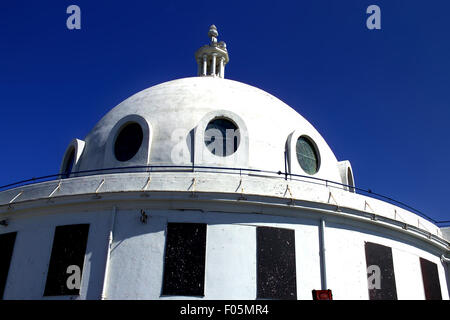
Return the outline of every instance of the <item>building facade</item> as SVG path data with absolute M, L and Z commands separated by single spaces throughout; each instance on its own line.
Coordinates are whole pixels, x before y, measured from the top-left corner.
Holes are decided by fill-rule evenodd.
M 71 141 L 63 157 L 59 175 L 46 181 L 6 188 L 0 192 L 0 296 L 9 299 L 313 299 L 313 290 L 331 289 L 333 299 L 449 299 L 449 275 L 448 271 L 449 241 L 448 231 L 412 212 L 394 204 L 361 194 L 356 187 L 350 162 L 337 160 L 330 147 L 315 128 L 292 108 L 265 91 L 224 77 L 229 58 L 225 42 L 217 42 L 217 29 L 212 25 L 208 34 L 212 42 L 197 50 L 198 76 L 166 82 L 144 90 L 125 100 L 105 115 L 85 138 Z

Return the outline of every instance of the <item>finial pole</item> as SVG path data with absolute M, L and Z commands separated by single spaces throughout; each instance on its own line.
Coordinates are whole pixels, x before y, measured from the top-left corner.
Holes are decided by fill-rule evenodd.
M 209 30 L 208 35 L 211 39 L 211 44 L 213 45 L 217 43 L 218 32 L 217 29 L 215 25 L 211 25 Z

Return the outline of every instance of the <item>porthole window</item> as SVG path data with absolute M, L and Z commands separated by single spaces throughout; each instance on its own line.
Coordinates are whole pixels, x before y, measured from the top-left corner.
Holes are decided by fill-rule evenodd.
M 240 138 L 240 134 L 237 126 L 231 121 L 227 119 L 223 118 L 216 118 L 209 122 L 205 130 L 204 141 L 209 151 L 215 155 L 224 157 L 232 154 L 236 152 L 239 146 Z
M 139 150 L 141 146 L 143 139 L 143 131 L 141 127 L 138 123 L 133 122 L 126 125 L 122 128 L 116 139 L 114 146 L 114 153 L 117 160 L 122 162 L 127 161 L 133 158 Z
M 316 173 L 319 168 L 319 157 L 318 152 L 315 146 L 311 140 L 305 136 L 301 136 L 297 141 L 296 145 L 296 149 L 297 159 L 302 169 L 307 173 L 311 175 Z
M 70 174 L 72 173 L 73 167 L 75 160 L 75 148 L 72 148 L 68 157 L 66 161 L 65 165 L 63 169 L 63 178 L 69 178 Z

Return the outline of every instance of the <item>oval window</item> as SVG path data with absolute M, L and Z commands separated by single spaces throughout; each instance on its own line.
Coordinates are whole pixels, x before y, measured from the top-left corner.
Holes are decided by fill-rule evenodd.
M 303 136 L 297 139 L 296 148 L 297 159 L 301 167 L 306 173 L 310 174 L 314 174 L 318 171 L 319 167 L 319 159 L 317 150 L 315 146 L 310 139 L 307 138 Z
M 143 132 L 141 126 L 137 123 L 130 123 L 123 127 L 117 137 L 115 142 L 114 149 L 115 156 L 117 160 L 122 162 L 127 161 L 133 158 L 139 150 L 143 140 Z
M 238 128 L 234 123 L 227 119 L 221 118 L 216 118 L 209 122 L 206 128 L 204 137 L 204 141 L 209 151 L 215 155 L 224 157 L 232 154 L 236 152 L 239 145 L 240 139 L 240 134 Z

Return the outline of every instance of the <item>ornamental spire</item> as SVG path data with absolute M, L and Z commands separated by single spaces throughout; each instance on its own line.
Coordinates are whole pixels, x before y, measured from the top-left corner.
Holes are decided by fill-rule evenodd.
M 208 36 L 211 38 L 210 44 L 202 46 L 195 52 L 195 56 L 198 66 L 198 76 L 210 76 L 224 78 L 225 66 L 228 62 L 229 58 L 225 42 L 221 41 L 217 42 L 218 33 L 217 29 L 215 25 L 211 25 L 208 32 Z

